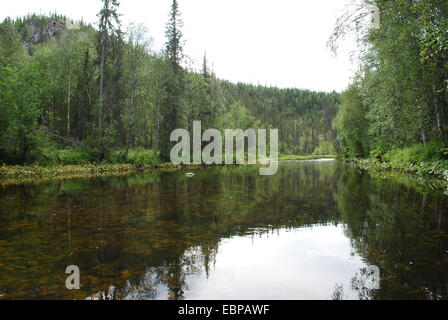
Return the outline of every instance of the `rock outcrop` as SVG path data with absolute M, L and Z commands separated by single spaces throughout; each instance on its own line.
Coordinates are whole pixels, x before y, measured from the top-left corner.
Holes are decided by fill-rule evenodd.
M 47 23 L 43 24 L 42 20 L 32 19 L 28 21 L 28 25 L 30 33 L 29 41 L 33 44 L 37 44 L 43 41 L 47 41 L 51 39 L 56 36 L 59 31 L 67 29 L 66 23 L 59 19 L 52 19 Z

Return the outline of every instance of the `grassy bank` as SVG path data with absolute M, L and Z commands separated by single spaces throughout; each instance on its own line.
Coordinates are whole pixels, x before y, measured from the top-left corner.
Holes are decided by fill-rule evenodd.
M 85 153 L 72 151 L 67 151 L 59 153 L 60 164 L 38 165 L 13 166 L 5 165 L 0 166 L 0 183 L 4 184 L 5 182 L 54 178 L 76 178 L 97 176 L 116 175 L 127 174 L 140 171 L 157 169 L 174 170 L 178 167 L 171 163 L 164 163 L 149 150 L 131 150 L 128 159 L 120 159 L 120 153 L 116 153 L 116 157 L 110 157 L 100 164 L 90 163 L 88 157 Z M 326 158 L 334 158 L 337 156 L 331 155 L 325 155 L 321 156 L 313 155 L 287 155 L 283 154 L 278 158 L 283 161 L 300 160 L 308 160 Z M 185 167 L 197 167 L 192 164 Z M 119 161 L 127 161 L 124 163 L 116 163 Z
M 0 185 L 6 185 L 22 183 L 36 183 L 52 179 L 62 179 L 85 178 L 95 177 L 128 175 L 129 174 L 146 170 L 152 170 L 156 169 L 161 170 L 177 170 L 177 167 L 170 163 L 154 165 L 144 165 L 138 166 L 130 164 L 106 164 L 98 165 L 94 164 L 82 165 L 61 165 L 45 167 L 36 165 L 26 166 L 4 166 L 0 167 Z
M 76 175 L 85 176 L 120 173 L 126 173 L 139 171 L 158 168 L 175 168 L 174 165 L 167 163 L 168 164 L 152 165 L 145 165 L 137 166 L 130 164 L 106 164 L 98 165 L 94 164 L 80 165 L 61 165 L 45 167 L 37 165 L 27 166 L 4 166 L 0 167 L 0 178 L 18 178 L 41 177 L 54 177 Z
M 448 183 L 448 161 L 439 160 L 439 161 L 426 162 L 422 162 L 418 163 L 397 161 L 390 162 L 386 162 L 380 161 L 376 159 L 352 159 L 351 161 L 355 162 L 359 167 L 366 169 L 388 171 L 392 171 L 411 174 L 419 176 L 430 176 L 442 179 Z
M 425 176 L 429 176 L 438 178 L 448 182 L 448 150 L 442 147 L 440 143 L 431 142 L 426 145 L 418 144 L 405 148 L 397 149 L 393 149 L 369 159 L 349 159 L 360 167 L 378 171 L 392 171 L 402 173 L 406 173 L 421 177 Z
M 170 163 L 163 163 L 157 155 L 151 150 L 138 149 L 130 150 L 126 159 L 124 150 L 116 150 L 109 152 L 104 159 L 98 162 L 93 152 L 89 152 L 81 149 L 68 149 L 64 150 L 51 150 L 46 153 L 45 160 L 38 163 L 27 165 L 0 165 L 0 182 L 3 183 L 6 179 L 13 179 L 20 180 L 65 177 L 83 177 L 127 174 L 138 171 L 162 168 L 168 169 L 176 167 Z

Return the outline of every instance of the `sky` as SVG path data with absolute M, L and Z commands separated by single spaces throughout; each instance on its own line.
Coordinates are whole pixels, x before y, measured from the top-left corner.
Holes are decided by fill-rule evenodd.
M 356 68 L 350 61 L 349 54 L 354 48 L 348 41 L 341 49 L 335 58 L 326 44 L 333 30 L 337 17 L 341 15 L 348 0 L 179 0 L 179 6 L 184 24 L 183 35 L 185 42 L 184 51 L 195 69 L 199 71 L 205 51 L 210 64 L 217 77 L 235 82 L 241 82 L 286 88 L 299 88 L 320 91 L 342 91 L 347 87 Z M 74 20 L 82 20 L 97 25 L 97 15 L 102 5 L 102 0 L 15 0 L 2 5 L 0 18 L 23 16 L 29 13 L 44 13 L 54 12 L 65 15 Z M 171 0 L 121 0 L 119 11 L 122 15 L 121 19 L 124 29 L 132 22 L 146 24 L 153 41 L 153 50 L 160 50 L 165 42 L 165 28 L 171 4 Z

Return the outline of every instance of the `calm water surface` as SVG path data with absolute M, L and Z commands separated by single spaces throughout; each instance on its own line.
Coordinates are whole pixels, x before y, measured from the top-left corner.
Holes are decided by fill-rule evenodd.
M 338 161 L 325 162 L 309 161 L 280 163 L 277 175 L 267 177 L 258 176 L 258 167 L 212 167 L 198 170 L 194 178 L 186 178 L 183 172 L 148 172 L 129 176 L 56 181 L 37 184 L 0 186 L 0 299 L 331 299 L 337 296 L 344 299 L 448 299 L 448 241 L 447 196 L 431 187 L 431 182 L 375 176 Z M 67 290 L 65 269 L 68 265 L 77 265 L 81 273 L 81 290 Z M 381 276 L 381 289 L 373 290 L 367 286 L 366 266 L 379 266 Z

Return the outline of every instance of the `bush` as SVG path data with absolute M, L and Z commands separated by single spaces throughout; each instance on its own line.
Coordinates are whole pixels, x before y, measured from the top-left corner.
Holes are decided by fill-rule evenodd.
M 49 166 L 53 165 L 57 163 L 57 156 L 58 152 L 56 144 L 48 139 L 45 135 L 40 132 L 35 133 L 40 138 L 36 138 L 39 142 L 37 146 L 32 148 L 29 153 L 29 159 L 28 164 L 36 164 L 44 166 Z
M 110 164 L 113 164 L 126 163 L 125 155 L 125 151 L 121 149 L 117 149 L 110 152 L 106 157 L 105 161 Z
M 111 164 L 124 163 L 136 165 L 153 165 L 162 163 L 159 156 L 154 155 L 154 150 L 147 150 L 142 148 L 133 149 L 129 150 L 128 157 L 126 158 L 125 149 L 117 149 L 110 152 L 106 157 L 105 161 Z
M 87 164 L 91 161 L 91 157 L 89 153 L 84 151 L 72 149 L 67 149 L 59 152 L 57 156 L 58 156 L 58 162 L 61 162 L 62 164 L 77 165 L 82 165 Z
M 417 144 L 403 149 L 394 149 L 386 153 L 383 158 L 387 161 L 392 162 L 404 162 L 418 164 L 422 162 L 429 162 L 443 160 L 444 158 L 443 150 L 441 143 L 433 141 L 425 145 L 421 144 Z
M 35 162 L 39 165 L 44 166 L 49 166 L 54 165 L 58 163 L 58 154 L 59 152 L 56 147 L 52 145 L 48 145 L 41 149 L 36 157 L 37 161 Z
M 152 150 L 147 150 L 139 148 L 140 149 L 135 149 L 129 150 L 129 153 L 127 158 L 124 162 L 136 165 L 149 165 L 160 164 L 161 162 L 160 157 L 159 159 L 158 155 L 154 155 L 154 151 Z
M 336 150 L 332 143 L 327 141 L 324 141 L 316 148 L 313 154 L 316 155 L 325 155 L 336 154 Z

